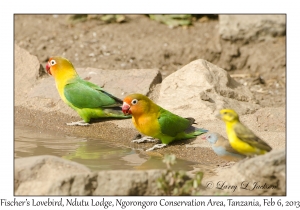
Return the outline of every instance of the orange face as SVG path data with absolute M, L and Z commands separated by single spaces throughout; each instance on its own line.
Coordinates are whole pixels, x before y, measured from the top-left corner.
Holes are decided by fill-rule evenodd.
M 55 76 L 56 74 L 60 74 L 59 72 L 60 70 L 62 74 L 62 71 L 66 72 L 67 71 L 73 72 L 74 70 L 74 68 L 71 62 L 65 58 L 56 56 L 55 57 L 51 57 L 46 65 L 46 70 L 48 74 Z
M 147 109 L 147 101 L 146 103 L 147 98 L 142 96 L 139 94 L 134 94 L 127 96 L 123 101 L 123 103 L 122 110 L 125 115 L 129 115 L 130 114 L 134 116 L 140 115 L 144 113 Z
M 57 65 L 56 64 L 56 60 L 52 58 L 51 57 L 46 65 L 46 70 L 48 74 L 52 75 L 51 70 L 52 66 L 54 68 L 53 66 Z

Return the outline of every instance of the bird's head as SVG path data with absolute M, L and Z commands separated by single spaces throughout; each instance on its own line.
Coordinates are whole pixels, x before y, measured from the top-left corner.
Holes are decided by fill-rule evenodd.
M 216 133 L 212 133 L 204 135 L 203 135 L 202 139 L 206 140 L 211 144 L 215 144 L 217 142 L 218 138 L 219 135 Z
M 232 122 L 238 120 L 239 122 L 239 117 L 238 115 L 234 110 L 230 109 L 224 109 L 220 110 L 220 115 L 219 113 L 218 118 L 222 119 L 225 122 Z
M 132 94 L 125 97 L 123 101 L 122 110 L 125 115 L 129 115 L 130 114 L 134 116 L 136 116 L 140 115 L 144 113 L 148 110 L 151 103 L 151 100 L 147 97 L 141 94 L 139 94 L 135 93 L 137 94 Z
M 65 58 L 56 56 L 49 58 L 49 59 L 46 65 L 46 69 L 47 73 L 55 77 L 58 75 L 69 74 L 75 75 L 77 74 L 73 65 L 70 61 Z

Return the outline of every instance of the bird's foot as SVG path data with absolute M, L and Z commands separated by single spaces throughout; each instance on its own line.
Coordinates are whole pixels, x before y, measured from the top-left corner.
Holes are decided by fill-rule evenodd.
M 137 143 L 149 142 L 153 142 L 157 141 L 153 138 L 149 136 L 146 136 L 139 139 L 133 140 L 131 141 Z
M 67 125 L 72 126 L 76 125 L 81 126 L 86 126 L 90 125 L 90 124 L 83 121 L 78 121 L 76 122 L 66 123 Z
M 155 149 L 159 149 L 164 147 L 168 145 L 166 144 L 157 144 L 155 145 L 151 148 L 150 148 L 145 151 L 151 151 Z

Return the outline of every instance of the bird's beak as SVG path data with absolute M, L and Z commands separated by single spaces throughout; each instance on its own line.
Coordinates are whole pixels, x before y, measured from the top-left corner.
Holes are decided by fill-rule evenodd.
M 204 136 L 201 136 L 201 139 L 206 140 L 206 135 L 202 135 Z
M 130 107 L 131 109 L 130 105 L 125 102 L 123 102 L 122 108 L 122 112 L 126 115 L 132 114 L 131 113 Z
M 50 70 L 50 66 L 49 61 L 46 65 L 46 70 L 48 74 L 52 75 Z
M 222 120 L 222 118 L 221 114 L 217 114 L 215 117 L 221 120 Z

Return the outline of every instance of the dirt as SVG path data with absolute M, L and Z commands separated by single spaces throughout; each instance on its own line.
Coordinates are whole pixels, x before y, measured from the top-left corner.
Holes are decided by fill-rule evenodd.
M 221 42 L 218 35 L 218 19 L 204 16 L 194 21 L 193 26 L 171 28 L 164 24 L 152 20 L 145 15 L 126 15 L 125 23 L 105 23 L 96 19 L 91 19 L 84 21 L 73 21 L 69 20 L 70 15 L 14 15 L 14 26 L 15 42 L 21 47 L 38 57 L 40 62 L 44 67 L 50 56 L 60 55 L 69 59 L 76 68 L 92 67 L 106 70 L 127 69 L 160 69 L 163 79 L 170 74 L 196 59 L 204 59 L 229 71 L 232 77 L 241 83 L 249 87 L 260 105 L 264 107 L 285 107 L 286 103 L 285 37 L 274 37 L 271 41 L 247 43 L 236 43 L 242 50 L 244 54 L 241 58 L 235 58 L 230 66 L 220 57 L 225 56 L 227 49 L 220 49 Z M 79 136 L 89 134 L 93 135 L 98 132 L 88 132 L 85 128 L 56 126 L 50 122 L 60 117 L 54 113 L 50 116 L 39 112 L 17 108 L 15 112 L 16 122 L 29 125 L 33 123 L 38 127 L 43 127 L 60 132 L 71 132 Z M 195 161 L 201 157 L 206 164 L 220 164 L 225 163 L 211 151 L 200 148 L 175 147 L 179 142 L 162 150 L 166 153 L 172 151 L 181 158 L 189 157 L 190 161 Z M 117 133 L 123 133 L 122 138 L 130 140 L 136 135 L 136 131 L 124 131 L 109 122 L 103 130 L 100 125 L 92 125 L 87 129 L 92 130 L 96 128 L 101 130 L 104 139 L 106 134 L 112 139 L 112 133 L 108 131 L 114 128 Z M 268 48 L 268 58 L 261 58 Z M 277 59 L 268 62 L 269 57 Z M 70 121 L 75 121 L 79 118 L 74 119 L 70 117 Z M 245 65 L 236 65 L 244 61 Z M 244 57 L 248 57 L 246 63 Z

